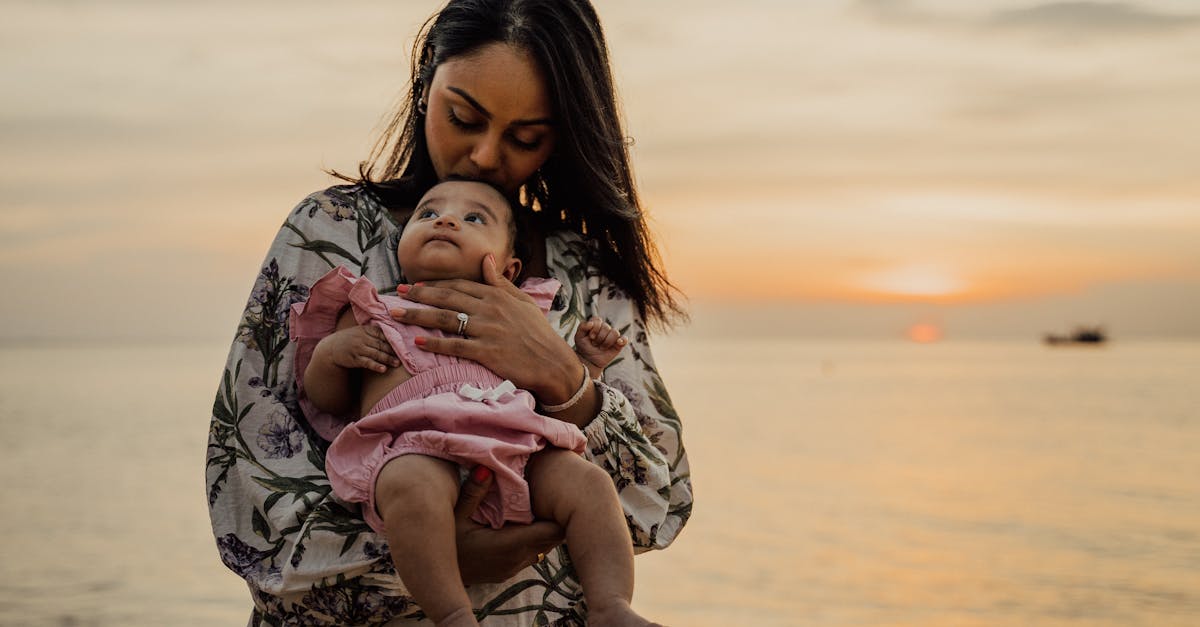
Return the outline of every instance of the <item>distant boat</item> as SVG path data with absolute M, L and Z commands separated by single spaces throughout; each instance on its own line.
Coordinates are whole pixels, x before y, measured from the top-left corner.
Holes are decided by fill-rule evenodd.
M 1107 341 L 1107 337 L 1102 327 L 1097 326 L 1093 327 L 1083 327 L 1081 326 L 1074 329 L 1071 333 L 1066 335 L 1052 334 L 1044 334 L 1043 341 L 1048 345 L 1094 344 L 1101 344 Z

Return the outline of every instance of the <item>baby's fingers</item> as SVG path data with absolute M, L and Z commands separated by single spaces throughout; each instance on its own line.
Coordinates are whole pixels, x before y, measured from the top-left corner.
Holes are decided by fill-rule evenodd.
M 587 336 L 592 343 L 598 346 L 613 346 L 620 334 L 601 318 L 597 317 L 593 317 L 582 325 L 587 327 Z
M 604 329 L 600 332 L 597 340 L 597 344 L 605 347 L 622 346 L 625 344 L 625 338 L 621 336 L 619 332 L 612 328 L 606 325 Z
M 384 333 L 380 328 L 373 326 L 364 327 L 369 338 L 369 343 L 370 347 L 382 353 L 387 356 L 394 357 L 395 353 L 390 343 L 388 342 Z M 399 365 L 398 362 L 393 365 Z
M 355 367 L 371 370 L 380 373 L 386 373 L 389 367 L 378 358 L 362 354 L 355 356 Z
M 360 345 L 354 352 L 354 367 L 368 369 L 376 372 L 383 373 L 390 368 L 400 367 L 400 360 L 392 354 L 368 344 L 369 345 Z
M 392 346 L 387 340 L 382 330 L 373 326 L 365 327 L 367 336 L 360 345 L 357 352 L 381 365 L 394 368 L 401 365 Z M 373 370 L 378 370 L 372 367 Z
M 596 341 L 606 328 L 610 328 L 606 322 L 602 318 L 594 316 L 586 321 L 581 327 L 587 335 L 592 341 Z

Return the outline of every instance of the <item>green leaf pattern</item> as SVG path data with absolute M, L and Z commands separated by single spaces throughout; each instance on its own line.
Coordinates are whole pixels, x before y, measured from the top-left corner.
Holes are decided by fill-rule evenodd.
M 386 289 L 401 281 L 394 255 L 400 229 L 376 198 L 360 186 L 336 186 L 308 196 L 288 216 L 266 256 L 237 330 L 214 402 L 208 442 L 206 476 L 212 526 L 222 561 L 248 583 L 255 606 L 250 625 L 379 625 L 420 622 L 425 616 L 407 595 L 390 562 L 384 538 L 373 533 L 363 521 L 358 506 L 343 504 L 332 494 L 323 464 L 326 443 L 309 427 L 300 408 L 294 370 L 294 349 L 288 338 L 287 319 L 290 306 L 307 298 L 309 286 L 338 264 Z M 609 471 L 621 495 L 632 536 L 639 550 L 666 547 L 684 525 L 691 510 L 690 474 L 680 438 L 680 423 L 650 356 L 644 326 L 631 302 L 588 265 L 591 248 L 577 235 L 562 232 L 547 239 L 550 274 L 564 285 L 548 318 L 564 338 L 571 338 L 577 325 L 591 315 L 601 315 L 631 339 L 629 351 L 605 371 L 601 414 L 585 428 L 589 459 Z M 491 625 L 583 625 L 587 611 L 566 550 L 562 546 L 541 563 L 500 584 L 476 585 L 469 588 L 478 616 Z

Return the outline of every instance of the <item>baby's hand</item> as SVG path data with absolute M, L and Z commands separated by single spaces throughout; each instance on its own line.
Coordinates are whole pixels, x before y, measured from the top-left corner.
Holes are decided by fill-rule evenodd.
M 581 357 L 592 378 L 599 378 L 605 367 L 613 361 L 627 343 L 626 339 L 617 331 L 599 317 L 594 317 L 579 325 L 575 335 L 575 346 L 577 354 Z
M 381 373 L 401 365 L 392 348 L 379 328 L 374 326 L 363 326 L 355 325 L 337 331 L 323 338 L 314 351 L 314 359 L 318 352 L 324 353 L 324 357 L 337 366 L 349 369 L 366 369 Z

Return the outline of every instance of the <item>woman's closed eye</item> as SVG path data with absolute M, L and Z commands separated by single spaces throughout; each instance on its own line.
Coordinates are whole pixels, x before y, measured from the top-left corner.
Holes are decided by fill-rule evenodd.
M 448 119 L 451 124 L 462 129 L 473 131 L 482 129 L 484 127 L 485 123 L 481 121 L 469 120 L 463 118 L 458 115 L 453 107 L 447 108 L 448 114 Z
M 487 122 L 469 119 L 465 116 L 460 116 L 452 106 L 447 109 L 449 123 L 465 131 L 474 133 L 484 130 Z M 519 150 L 530 152 L 538 150 L 541 146 L 544 139 L 542 136 L 532 137 L 522 137 L 514 131 L 507 134 L 508 141 Z
M 514 146 L 523 151 L 535 151 L 539 149 L 543 141 L 541 137 L 531 140 L 524 140 L 514 134 L 510 134 L 510 140 Z

